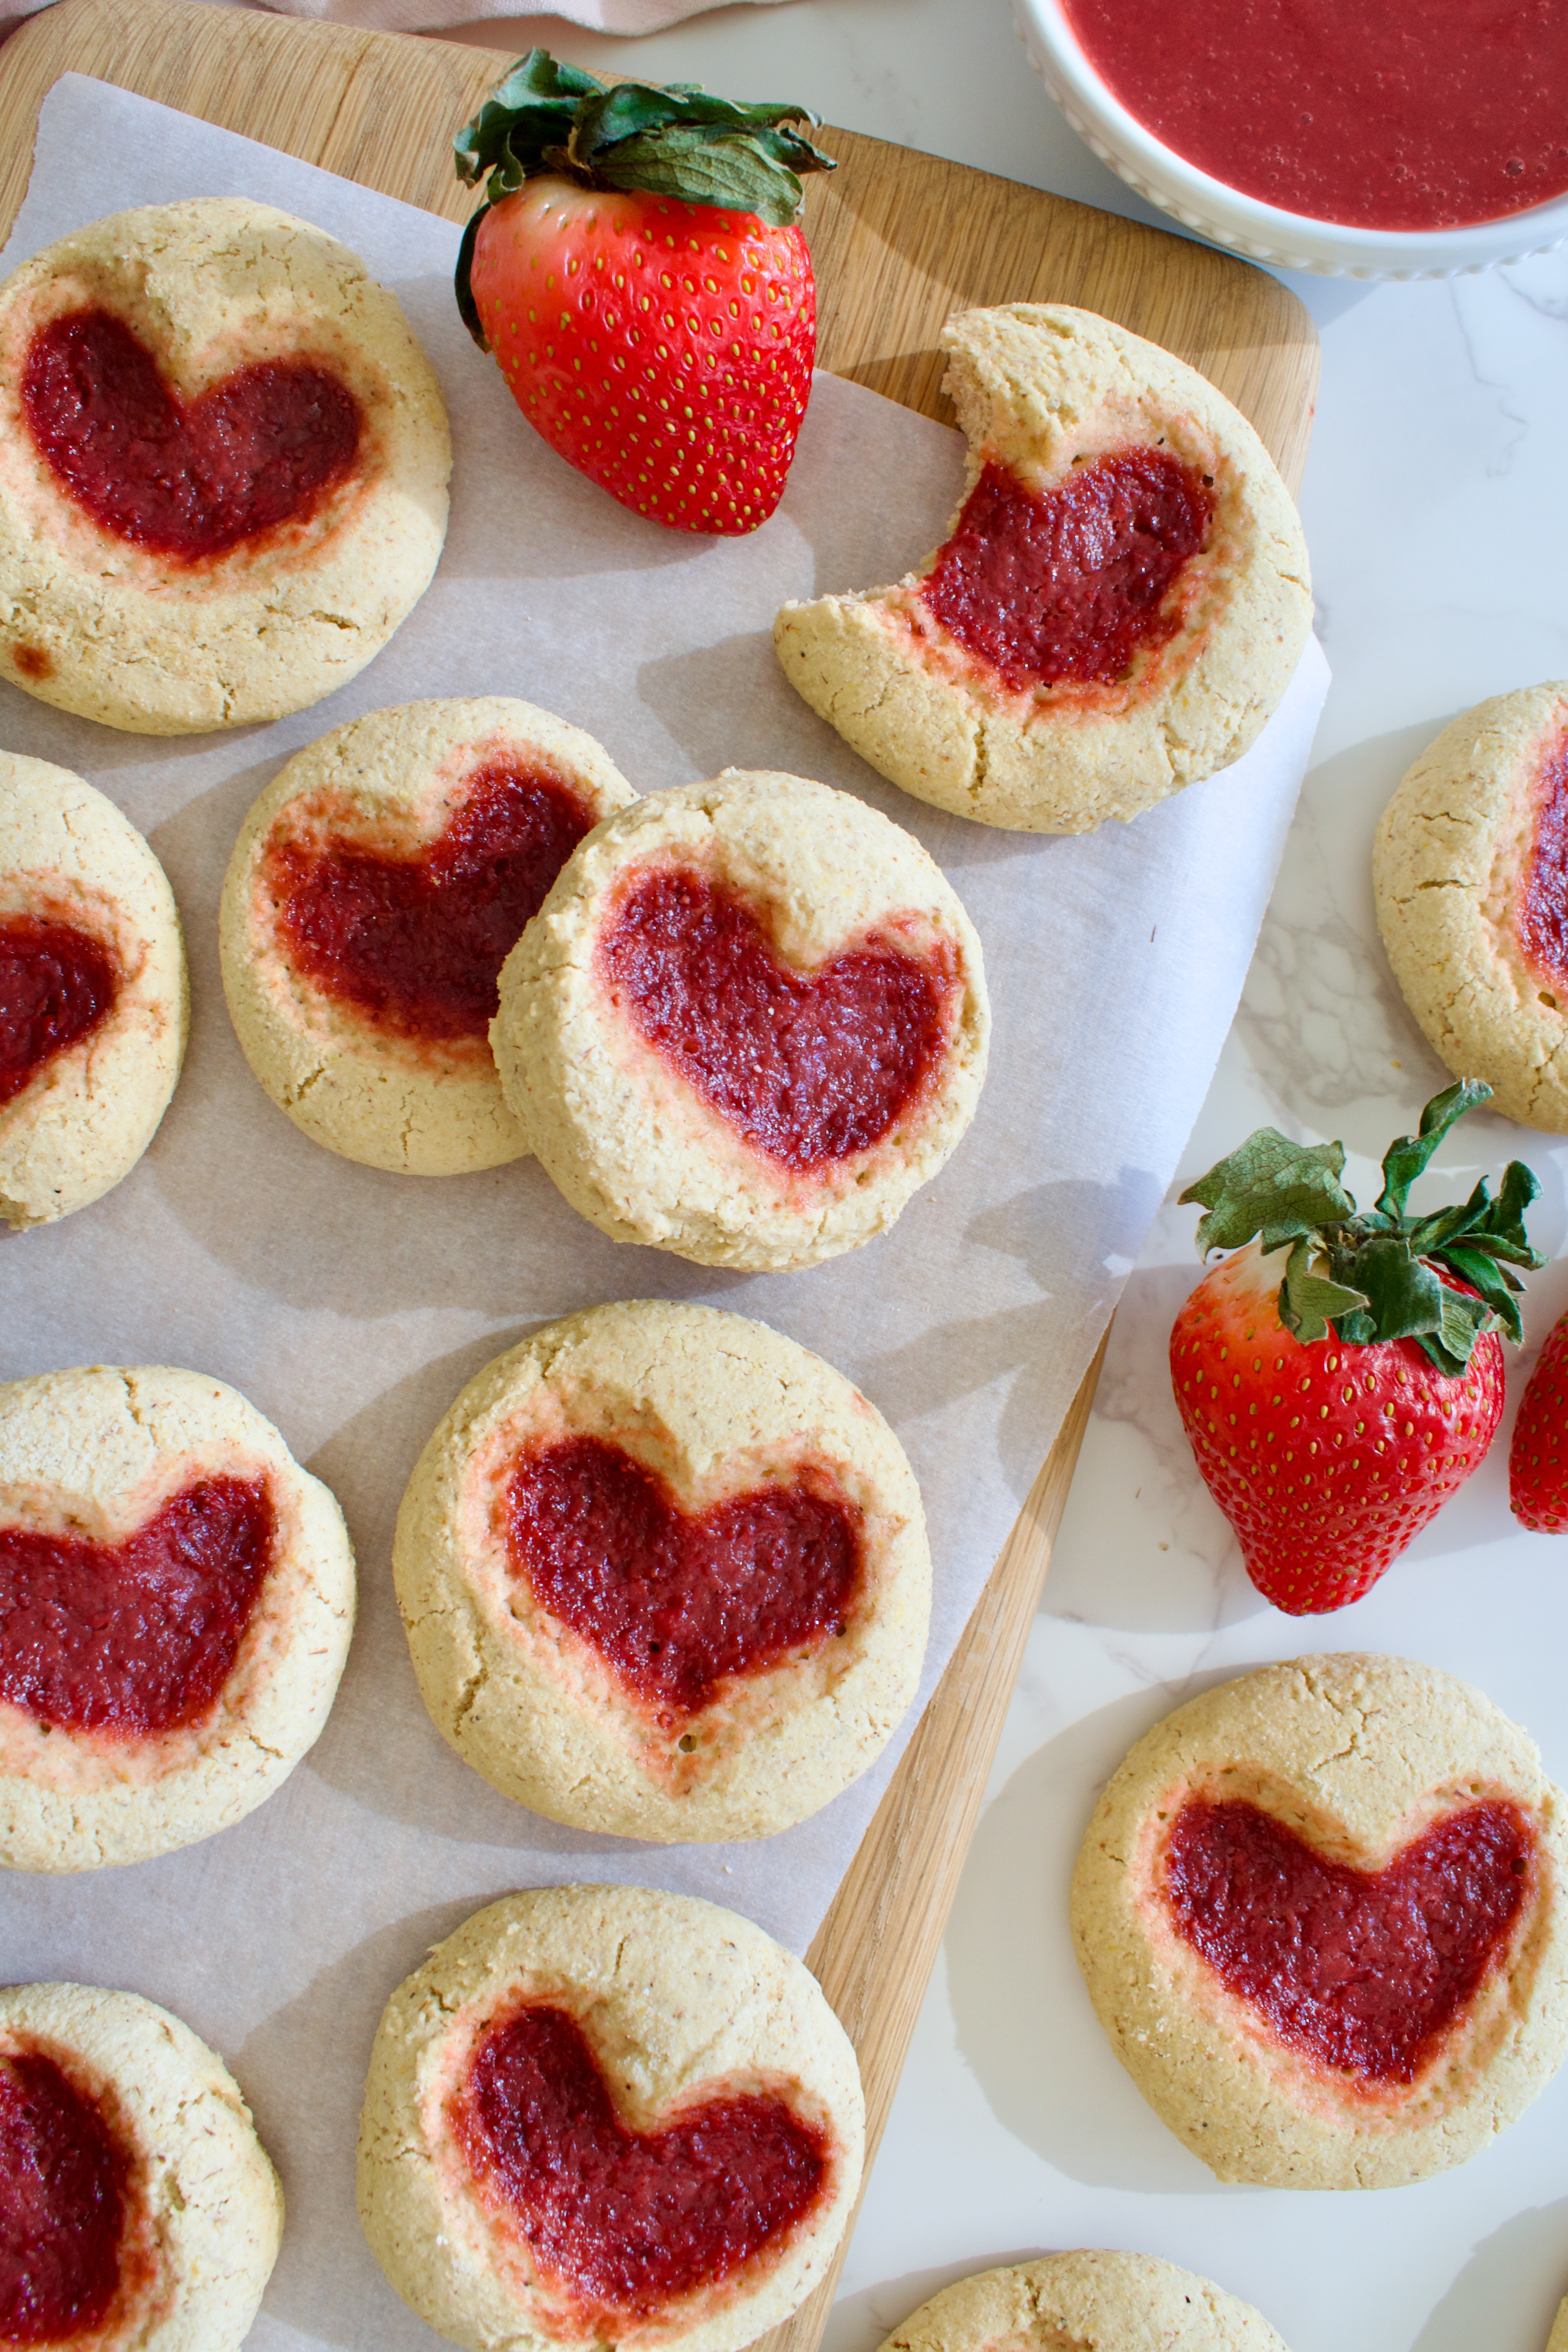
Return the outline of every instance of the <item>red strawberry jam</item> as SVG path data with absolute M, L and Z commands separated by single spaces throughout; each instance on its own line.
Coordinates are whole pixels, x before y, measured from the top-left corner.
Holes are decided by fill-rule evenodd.
M 130 2160 L 96 2102 L 74 2085 L 58 2063 L 39 2051 L 0 2053 L 0 2346 L 32 2347 L 67 2345 L 103 2322 L 120 2286 L 121 2242 L 126 2230 Z
M 123 1738 L 150 1737 L 194 1724 L 213 1706 L 232 1667 L 274 1556 L 275 1516 L 265 1481 L 216 1476 L 178 1492 L 132 1536 L 113 1545 L 0 1526 L 0 1697 L 40 1722 Z
M 1139 447 L 1087 461 L 1052 490 L 1032 492 L 995 461 L 987 461 L 920 593 L 926 607 L 960 645 L 990 666 L 1013 691 L 1068 682 L 1107 684 L 1121 678 L 1137 653 L 1167 643 L 1180 624 L 1164 604 L 1182 569 L 1205 543 L 1215 504 L 1211 482 L 1164 448 Z
M 282 840 L 265 853 L 265 878 L 278 904 L 279 935 L 294 965 L 328 995 L 393 1035 L 429 1042 L 485 1038 L 497 1008 L 500 968 L 577 844 L 595 822 L 592 810 L 549 772 L 496 761 L 474 772 L 462 803 L 439 835 L 410 856 L 390 856 L 339 841 Z
M 952 950 L 927 961 L 902 951 L 876 934 L 807 973 L 779 959 L 748 903 L 692 870 L 668 869 L 647 873 L 623 899 L 599 939 L 595 960 L 602 981 L 638 1033 L 753 1150 L 795 1172 L 814 1171 L 879 1143 L 934 1079 L 947 1044 L 947 999 L 958 984 Z
M 1410 2084 L 1472 1997 L 1504 1945 L 1527 1893 L 1534 1846 L 1532 1829 L 1520 1808 L 1500 1800 L 1478 1803 L 1443 1818 L 1376 1874 L 1327 1860 L 1271 1815 L 1247 1802 L 1192 1800 L 1184 1805 L 1170 1833 L 1164 1862 L 1163 1895 L 1180 1933 L 1216 1971 L 1229 1990 L 1259 2010 L 1282 2041 L 1369 2084 Z
M 1568 47 L 1560 0 L 1421 0 L 1420 6 L 1369 5 L 1356 0 L 1183 0 L 1179 6 L 1150 8 L 1143 0 L 1066 0 L 1067 16 L 1090 62 L 1121 103 L 1171 149 L 1218 180 L 1266 203 L 1314 218 L 1374 229 L 1425 231 L 1505 217 L 1568 190 Z
M 363 425 L 359 402 L 335 375 L 304 361 L 266 362 L 237 370 L 193 400 L 183 400 L 163 379 L 154 358 L 125 324 L 105 310 L 89 308 L 58 318 L 35 334 L 22 376 L 22 405 L 34 442 L 69 498 L 114 536 L 188 565 L 217 557 L 288 522 L 306 522 L 356 462 Z
M 1521 952 L 1541 976 L 1568 995 L 1568 735 L 1565 731 L 1548 751 L 1534 782 L 1535 823 L 1528 861 L 1519 884 L 1515 919 Z
M 828 2175 L 827 2135 L 776 2097 L 754 2093 L 706 2097 L 662 2128 L 638 2133 L 623 2123 L 592 2049 L 573 2016 L 557 2007 L 529 2006 L 490 2027 L 480 2041 L 452 2108 L 458 2141 L 479 2185 L 519 2223 L 538 2262 L 570 2294 L 587 2327 L 599 2323 L 614 2341 L 615 2323 L 652 2317 L 678 2298 L 728 2279 L 753 2256 L 786 2236 L 817 2203 Z
M 542 1607 L 595 1646 L 624 1685 L 649 1705 L 689 1715 L 705 1706 L 724 1677 L 765 1669 L 841 1632 L 859 1591 L 862 1568 L 858 1513 L 825 1477 L 801 1474 L 792 1483 L 762 1486 L 697 1514 L 684 1513 L 668 1484 L 610 1443 L 578 1435 L 521 1456 L 507 1486 L 507 1530 L 511 1563 Z
M 113 958 L 101 942 L 75 926 L 31 916 L 0 917 L 0 1108 L 14 1098 L 47 1064 L 97 1029 L 112 1011 L 120 979 Z

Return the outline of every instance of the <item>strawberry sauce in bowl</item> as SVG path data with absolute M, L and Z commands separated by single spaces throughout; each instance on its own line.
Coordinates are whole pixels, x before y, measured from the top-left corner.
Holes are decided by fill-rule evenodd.
M 1419 12 L 1356 9 L 1340 0 L 1301 12 L 1282 0 L 1192 0 L 1152 13 L 1131 0 L 1014 0 L 1021 37 L 1052 96 L 1092 150 L 1134 189 L 1201 235 L 1258 258 L 1319 272 L 1370 278 L 1446 276 L 1538 252 L 1568 237 L 1568 47 L 1553 0 L 1534 0 L 1506 13 L 1488 0 L 1437 0 Z

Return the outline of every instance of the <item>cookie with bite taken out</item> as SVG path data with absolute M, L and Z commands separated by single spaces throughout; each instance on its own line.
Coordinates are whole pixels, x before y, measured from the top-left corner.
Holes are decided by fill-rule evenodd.
M 1305 544 L 1291 499 L 1254 428 L 1202 375 L 1155 345 L 1090 312 L 1063 305 L 1025 303 L 959 313 L 942 330 L 948 390 L 969 443 L 966 490 L 946 542 L 895 586 L 785 604 L 774 623 L 775 649 L 790 683 L 880 773 L 918 798 L 988 824 L 1032 832 L 1079 833 L 1136 814 L 1241 757 L 1280 699 L 1308 635 L 1311 609 Z

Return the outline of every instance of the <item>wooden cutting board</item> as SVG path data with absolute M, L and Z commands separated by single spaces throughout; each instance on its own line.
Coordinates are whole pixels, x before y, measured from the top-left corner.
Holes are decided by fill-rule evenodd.
M 841 161 L 837 173 L 807 181 L 806 226 L 820 291 L 820 362 L 915 409 L 952 421 L 941 395 L 937 332 L 953 309 L 1009 299 L 1065 299 L 1101 312 L 1178 353 L 1212 379 L 1252 420 L 1295 490 L 1309 438 L 1319 357 L 1313 325 L 1297 299 L 1266 273 L 1205 247 L 904 148 L 829 129 L 821 139 Z M 61 72 L 88 73 L 231 129 L 456 221 L 475 201 L 452 173 L 449 143 L 506 59 L 463 45 L 289 21 L 176 0 L 65 0 L 24 26 L 0 52 L 0 238 L 7 233 L 26 186 L 38 104 Z M 856 2043 L 867 2090 L 868 2165 L 881 2134 L 968 1847 L 1092 1400 L 1098 1357 L 807 1958 Z M 763 2340 L 768 2352 L 814 2352 L 836 2289 L 837 2265 L 795 2317 Z

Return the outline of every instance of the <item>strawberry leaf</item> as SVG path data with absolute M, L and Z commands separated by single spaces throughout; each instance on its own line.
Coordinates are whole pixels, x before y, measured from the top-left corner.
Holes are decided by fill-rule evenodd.
M 623 140 L 595 158 L 595 175 L 614 189 L 647 191 L 689 203 L 701 203 L 750 214 L 776 227 L 789 226 L 799 215 L 802 191 L 796 173 L 769 153 L 761 138 L 748 134 L 714 138 L 701 126 L 677 125 Z
M 1423 1109 L 1417 1136 L 1399 1138 L 1390 1148 L 1383 1162 L 1384 1184 L 1374 1210 L 1397 1229 L 1405 1223 L 1405 1202 L 1410 1186 L 1426 1167 L 1441 1141 L 1458 1118 L 1491 1098 L 1491 1088 L 1479 1081 L 1462 1079 L 1430 1100 Z
M 749 211 L 773 226 L 788 226 L 798 217 L 803 202 L 802 173 L 835 169 L 834 162 L 792 125 L 817 123 L 814 112 L 795 103 L 738 104 L 689 82 L 661 85 L 634 80 L 607 83 L 537 48 L 517 60 L 454 142 L 457 173 L 465 184 L 476 185 L 488 175 L 487 204 L 516 190 L 528 177 L 564 171 L 587 185 L 656 193 L 684 202 Z M 459 263 L 459 303 L 466 281 Z
M 1364 1294 L 1339 1284 L 1310 1270 L 1311 1250 L 1304 1239 L 1291 1249 L 1279 1302 L 1279 1319 L 1302 1344 L 1310 1344 L 1328 1337 L 1331 1323 L 1366 1307 Z
M 1364 1289 L 1377 1339 L 1384 1340 L 1442 1332 L 1447 1290 L 1436 1270 L 1411 1255 L 1408 1239 L 1393 1234 L 1370 1236 L 1354 1254 L 1357 1279 Z
M 1207 1211 L 1196 1230 L 1200 1254 L 1205 1256 L 1214 1249 L 1232 1249 L 1258 1235 L 1266 1251 L 1316 1234 L 1321 1226 L 1345 1222 L 1354 1214 L 1354 1202 L 1339 1182 L 1344 1161 L 1343 1147 L 1338 1143 L 1305 1147 L 1294 1144 L 1272 1129 L 1258 1129 L 1236 1151 L 1180 1194 L 1182 1202 L 1195 1202 Z

